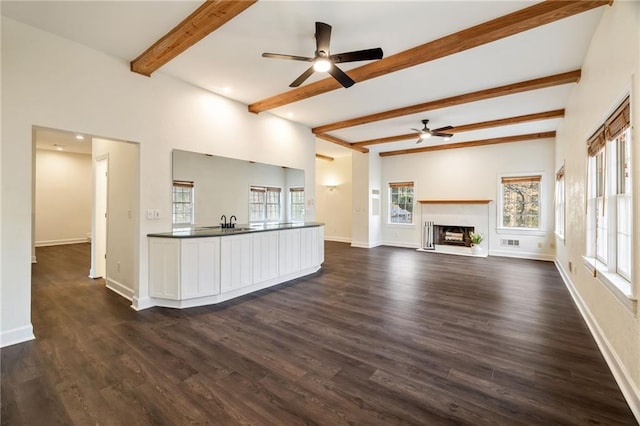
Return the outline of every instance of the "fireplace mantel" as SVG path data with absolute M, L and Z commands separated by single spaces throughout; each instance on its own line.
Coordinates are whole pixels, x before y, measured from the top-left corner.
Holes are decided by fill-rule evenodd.
M 493 200 L 478 200 L 469 199 L 465 200 L 417 200 L 421 204 L 489 204 Z

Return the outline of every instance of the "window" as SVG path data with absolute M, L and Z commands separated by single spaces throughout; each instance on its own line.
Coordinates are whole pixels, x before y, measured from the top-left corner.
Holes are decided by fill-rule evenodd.
M 249 212 L 250 222 L 280 221 L 281 215 L 281 204 L 280 200 L 281 190 L 280 188 L 256 186 L 251 186 L 250 191 Z
M 632 215 L 631 180 L 631 153 L 630 149 L 631 139 L 629 98 L 627 98 L 594 134 L 588 141 L 587 224 L 587 241 L 586 254 L 590 264 L 609 282 L 626 294 L 631 294 L 630 284 L 632 271 L 631 255 Z
M 173 225 L 192 225 L 194 222 L 194 183 L 190 181 L 173 181 L 172 198 L 172 217 Z
M 537 230 L 541 228 L 540 225 L 541 175 L 522 175 L 520 176 L 506 176 L 501 178 L 500 191 L 500 213 L 499 223 L 501 228 L 511 228 L 529 230 Z
M 556 174 L 555 199 L 555 231 L 558 237 L 564 240 L 565 236 L 565 193 L 564 164 Z
M 389 197 L 390 201 L 389 218 L 389 223 L 396 224 L 413 224 L 414 194 L 414 186 L 413 182 L 399 182 L 397 183 L 389 183 Z
M 304 221 L 304 215 L 305 211 L 304 207 L 305 203 L 304 196 L 304 188 L 290 188 L 290 199 L 291 217 L 291 221 Z

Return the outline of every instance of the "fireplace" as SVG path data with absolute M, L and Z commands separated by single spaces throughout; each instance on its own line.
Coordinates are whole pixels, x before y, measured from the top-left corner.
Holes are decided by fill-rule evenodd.
M 470 233 L 474 231 L 475 228 L 471 226 L 462 226 L 440 225 L 433 225 L 433 242 L 438 245 L 443 245 L 467 247 L 471 247 Z

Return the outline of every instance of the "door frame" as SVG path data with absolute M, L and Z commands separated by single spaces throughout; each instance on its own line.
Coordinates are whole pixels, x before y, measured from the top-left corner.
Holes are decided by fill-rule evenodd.
M 107 261 L 106 256 L 108 244 L 108 216 L 107 216 L 109 201 L 108 193 L 109 181 L 109 155 L 105 154 L 94 158 L 93 165 L 93 188 L 91 238 L 91 268 L 89 272 L 89 277 L 94 279 L 99 278 L 107 279 Z M 98 175 L 99 162 L 105 165 L 106 172 L 104 178 Z M 104 214 L 98 210 L 101 203 L 104 203 Z M 104 252 L 104 256 L 100 255 Z M 98 259 L 99 255 L 102 259 Z

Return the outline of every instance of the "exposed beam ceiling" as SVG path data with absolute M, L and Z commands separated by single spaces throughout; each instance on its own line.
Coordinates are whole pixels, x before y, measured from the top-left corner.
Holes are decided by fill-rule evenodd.
M 448 133 L 460 133 L 470 131 L 490 128 L 515 124 L 533 121 L 564 117 L 565 111 L 564 109 L 555 110 L 506 118 L 464 125 L 456 126 L 446 131 Z M 415 139 L 417 136 L 416 132 L 406 134 L 358 142 L 352 143 L 352 146 L 357 147 L 367 146 L 385 143 L 400 141 L 410 139 Z
M 438 59 L 498 40 L 534 28 L 611 3 L 611 0 L 586 1 L 588 0 L 558 1 L 548 0 L 517 11 L 398 53 L 380 60 L 359 67 L 349 71 L 349 76 L 357 82 L 361 82 L 420 64 Z M 285 105 L 341 88 L 343 87 L 332 78 L 327 78 L 256 102 L 248 106 L 249 112 L 258 113 Z
M 353 150 L 363 153 L 368 153 L 369 151 L 367 148 L 355 146 L 348 142 L 339 138 L 326 134 L 320 133 L 315 135 L 316 137 Z
M 492 88 L 427 102 L 419 104 L 386 111 L 315 127 L 311 130 L 317 134 L 378 121 L 458 105 L 503 96 L 565 84 L 578 82 L 581 74 L 581 70 L 576 70 L 569 72 L 563 73 L 550 76 Z
M 257 0 L 230 1 L 226 0 L 207 0 L 207 1 L 130 63 L 131 71 L 148 76 L 165 64 L 235 17 L 250 6 L 257 2 Z
M 319 159 L 329 161 L 334 161 L 334 157 L 329 156 L 320 154 L 315 154 L 316 159 Z
M 550 132 L 536 133 L 503 137 L 457 143 L 437 145 L 411 149 L 406 149 L 379 153 L 380 157 L 419 153 L 426 152 L 462 148 L 482 146 L 488 145 L 508 143 L 524 141 L 542 139 L 554 138 L 556 134 L 555 130 Z

